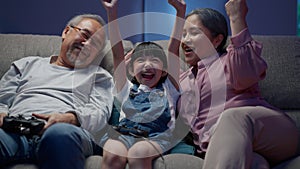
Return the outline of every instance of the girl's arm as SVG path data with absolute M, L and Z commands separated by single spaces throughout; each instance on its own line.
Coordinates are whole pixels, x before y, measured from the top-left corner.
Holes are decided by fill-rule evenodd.
M 127 79 L 126 73 L 126 69 L 124 55 L 124 49 L 118 23 L 117 18 L 117 0 L 102 0 L 102 3 L 105 8 L 107 12 L 108 20 L 108 30 L 110 41 L 112 48 L 113 57 L 114 65 L 114 79 L 117 92 L 121 91 L 121 90 L 125 84 Z
M 184 0 L 168 0 L 168 3 L 172 5 L 176 10 L 176 17 L 174 25 L 170 39 L 168 49 L 168 72 L 171 80 L 174 86 L 178 89 L 179 89 L 179 87 L 178 82 L 179 84 L 180 65 L 179 50 L 181 42 L 182 35 L 184 23 L 184 19 L 186 10 L 186 4 Z

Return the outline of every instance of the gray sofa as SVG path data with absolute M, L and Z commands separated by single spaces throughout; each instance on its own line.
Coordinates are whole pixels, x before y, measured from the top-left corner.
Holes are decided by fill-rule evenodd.
M 261 90 L 263 95 L 269 103 L 285 111 L 296 123 L 299 130 L 299 137 L 300 135 L 300 37 L 292 36 L 265 36 L 257 35 L 253 38 L 263 43 L 264 47 L 263 52 L 263 56 L 267 62 L 269 67 L 267 74 L 267 78 L 260 84 Z M 46 57 L 59 52 L 61 42 L 61 38 L 59 36 L 47 35 L 35 35 L 13 34 L 0 34 L 0 56 L 1 60 L 0 65 L 0 78 L 4 74 L 9 67 L 12 61 L 28 56 L 37 56 Z M 173 169 L 192 168 L 201 168 L 203 162 L 200 158 L 189 155 L 181 154 L 171 154 L 158 159 L 153 162 L 156 169 L 163 168 Z M 274 169 L 300 169 L 300 155 L 273 168 Z M 87 158 L 86 163 L 86 169 L 100 169 L 101 156 L 92 156 Z M 110 46 L 109 44 L 105 47 L 106 53 L 101 65 L 112 73 L 112 64 Z M 5 167 L 7 169 L 36 169 L 37 167 L 33 164 L 18 164 Z M 130 41 L 124 41 L 125 50 L 131 49 L 133 45 Z M 167 47 L 167 40 L 156 41 L 164 47 Z

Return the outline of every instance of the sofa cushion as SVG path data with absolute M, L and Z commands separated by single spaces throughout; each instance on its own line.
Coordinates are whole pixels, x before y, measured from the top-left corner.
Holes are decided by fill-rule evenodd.
M 285 162 L 281 163 L 281 164 L 273 168 L 274 169 L 299 169 L 300 163 L 300 157 L 295 157 L 297 158 L 294 158 Z
M 100 156 L 98 156 L 94 155 L 96 156 L 91 156 L 86 159 L 85 165 L 85 169 L 99 169 L 101 165 L 102 157 Z
M 93 155 L 95 156 L 91 156 L 86 159 L 85 165 L 85 169 L 99 169 L 101 165 L 102 158 L 103 157 L 99 156 Z M 2 169 L 38 169 L 37 165 L 33 164 L 29 164 L 23 163 L 25 164 L 17 164 L 5 167 Z
M 200 158 L 195 156 L 184 154 L 170 154 L 164 156 L 164 159 L 160 158 L 158 158 L 154 161 L 153 162 L 153 169 L 167 169 L 165 168 L 172 169 L 185 169 L 183 168 L 190 169 L 198 169 L 202 168 L 203 162 L 204 161 Z
M 25 164 L 18 164 L 5 167 L 2 169 L 38 169 L 37 165 L 31 164 L 27 164 L 23 163 Z

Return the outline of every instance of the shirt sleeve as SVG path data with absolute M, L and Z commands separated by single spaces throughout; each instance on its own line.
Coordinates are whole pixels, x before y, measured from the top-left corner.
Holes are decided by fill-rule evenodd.
M 8 71 L 4 74 L 0 82 L 0 112 L 3 113 L 8 113 L 9 109 L 9 108 L 12 104 L 15 97 L 18 86 L 18 79 L 20 78 L 20 74 L 17 68 L 13 64 Z
M 170 111 L 171 115 L 171 120 L 168 124 L 168 125 L 172 130 L 175 127 L 176 113 L 177 102 L 180 95 L 180 93 L 173 84 L 169 78 L 167 78 L 163 85 L 165 89 L 167 98 L 168 98 Z
M 13 62 L 10 67 L 8 71 L 2 76 L 0 83 L 0 112 L 5 113 L 9 113 L 9 109 L 13 103 L 14 100 L 17 93 L 20 81 L 20 79 L 22 75 L 22 73 L 26 67 L 31 61 L 35 60 L 35 57 L 27 57 Z
M 231 38 L 231 43 L 228 47 L 226 56 L 224 56 L 226 66 L 225 71 L 227 76 L 229 76 L 229 81 L 232 85 L 235 90 L 243 90 L 248 88 L 255 84 L 264 78 L 266 74 L 267 64 L 261 56 L 262 48 L 262 44 L 258 42 L 253 40 L 247 27 L 238 34 Z
M 82 128 L 86 129 L 87 130 L 92 133 L 96 133 L 100 131 L 108 124 L 109 119 L 111 115 L 113 103 L 113 97 L 112 93 L 113 87 L 113 82 L 112 77 L 107 73 L 109 72 L 99 72 L 101 73 L 96 73 L 95 82 L 92 87 L 89 99 L 89 101 L 83 105 L 79 106 L 74 110 L 73 110 L 77 117 Z
M 126 82 L 121 91 L 118 94 L 116 89 L 115 87 L 113 93 L 116 99 L 121 103 L 121 107 L 122 107 L 123 103 L 128 99 L 130 91 L 130 89 L 133 85 L 133 83 L 127 79 L 126 78 Z M 125 113 L 121 110 L 123 109 L 121 108 L 120 113 L 120 115 L 119 120 L 120 120 L 126 117 Z
M 127 99 L 129 95 L 130 89 L 133 85 L 127 78 L 125 84 L 123 87 L 120 92 L 117 92 L 116 88 L 113 89 L 113 93 L 116 98 L 117 98 L 119 102 L 123 103 L 125 99 L 126 100 Z

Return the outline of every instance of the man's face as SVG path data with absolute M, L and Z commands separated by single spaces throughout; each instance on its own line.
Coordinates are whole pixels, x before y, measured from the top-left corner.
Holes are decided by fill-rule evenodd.
M 67 67 L 76 68 L 82 68 L 86 67 L 91 64 L 91 63 L 98 55 L 100 50 L 102 50 L 105 44 L 105 33 L 100 23 L 92 19 L 84 19 L 77 25 L 73 25 L 66 27 L 63 33 L 63 37 L 62 48 L 59 60 L 59 65 Z

